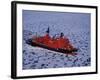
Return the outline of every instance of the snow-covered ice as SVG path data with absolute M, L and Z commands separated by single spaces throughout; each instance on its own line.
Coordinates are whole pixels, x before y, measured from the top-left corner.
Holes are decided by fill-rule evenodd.
M 70 67 L 77 67 L 86 66 L 90 66 L 91 64 L 91 56 L 90 41 L 91 43 L 90 32 L 90 14 L 88 13 L 63 13 L 51 12 L 33 11 L 23 10 L 23 65 L 23 69 L 35 69 L 52 68 Z M 60 34 L 58 33 L 62 32 L 64 33 L 66 37 L 68 37 L 70 41 L 73 45 L 79 49 L 77 53 L 77 55 L 73 56 L 72 55 L 68 55 L 61 53 L 53 51 L 48 50 L 46 49 L 35 47 L 33 47 L 27 44 L 26 43 L 25 41 L 30 38 L 37 32 L 40 36 L 44 35 L 45 32 L 48 27 L 50 28 L 50 35 L 53 36 L 55 34 Z

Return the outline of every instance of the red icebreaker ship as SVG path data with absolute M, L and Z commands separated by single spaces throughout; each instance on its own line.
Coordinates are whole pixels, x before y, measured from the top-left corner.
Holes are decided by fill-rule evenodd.
M 43 36 L 37 37 L 39 36 L 33 36 L 32 39 L 27 40 L 26 43 L 30 44 L 31 46 L 35 46 L 43 48 L 54 51 L 63 53 L 68 54 L 76 55 L 74 54 L 76 54 L 75 51 L 76 53 L 78 49 L 73 47 L 68 38 L 64 37 L 64 34 L 62 33 L 61 32 L 60 36 L 55 38 L 56 37 L 51 37 L 49 34 L 49 27 L 48 30 L 47 30 L 45 35 Z

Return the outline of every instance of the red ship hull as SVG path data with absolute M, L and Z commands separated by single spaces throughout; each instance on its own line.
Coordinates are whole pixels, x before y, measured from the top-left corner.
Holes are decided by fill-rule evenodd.
M 74 48 L 70 42 L 68 38 L 64 37 L 64 35 L 62 32 L 59 37 L 51 37 L 49 34 L 49 27 L 48 30 L 47 30 L 45 35 L 43 36 L 37 36 L 37 35 L 32 37 L 32 38 L 26 41 L 26 43 L 32 46 L 36 46 L 50 50 L 63 53 L 68 54 L 74 54 L 72 53 L 77 52 L 78 49 Z
M 30 39 L 26 41 L 26 43 L 32 46 L 37 47 L 35 46 L 43 48 L 54 51 L 66 54 L 76 55 L 76 53 L 74 53 L 78 51 L 79 50 L 75 48 L 70 50 L 66 49 L 57 48 L 53 48 L 41 43 L 36 42 L 35 40 Z

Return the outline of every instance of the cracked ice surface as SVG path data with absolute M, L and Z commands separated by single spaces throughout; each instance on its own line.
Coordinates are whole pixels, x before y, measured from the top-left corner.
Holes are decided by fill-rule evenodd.
M 51 13 L 46 12 L 32 11 L 24 10 L 23 13 L 23 65 L 23 69 L 35 69 L 52 68 L 70 67 L 77 67 L 86 66 L 90 66 L 91 64 L 91 59 L 90 41 L 90 14 L 86 13 L 59 13 L 59 14 L 55 12 L 49 12 Z M 46 30 L 48 27 L 49 25 L 50 31 L 50 35 L 53 36 L 55 34 L 60 34 L 58 33 L 62 32 L 64 33 L 66 37 L 68 37 L 70 41 L 73 45 L 79 49 L 76 56 L 68 55 L 62 53 L 56 52 L 41 48 L 35 47 L 33 47 L 27 44 L 26 43 L 25 41 L 30 38 L 31 38 L 33 34 L 34 36 L 36 31 L 40 36 L 44 35 Z

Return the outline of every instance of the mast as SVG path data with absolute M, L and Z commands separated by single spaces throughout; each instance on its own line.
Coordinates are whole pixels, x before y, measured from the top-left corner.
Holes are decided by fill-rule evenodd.
M 49 26 L 46 32 L 47 33 L 49 34 L 50 31 Z
M 61 32 L 60 37 L 63 37 L 64 35 L 64 33 L 62 33 Z

